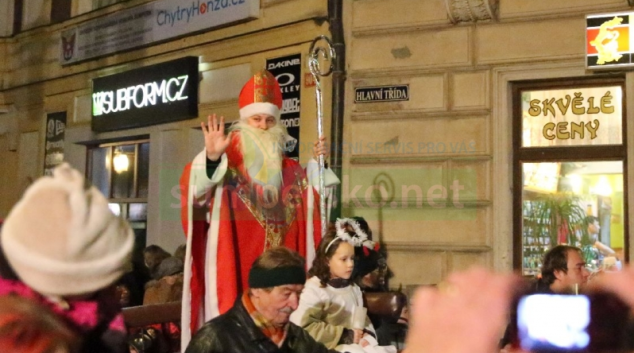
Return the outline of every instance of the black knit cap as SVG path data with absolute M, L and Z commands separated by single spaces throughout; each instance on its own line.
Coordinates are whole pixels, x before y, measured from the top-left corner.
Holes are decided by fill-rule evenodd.
M 283 267 L 279 267 L 270 269 L 252 267 L 249 273 L 249 288 L 270 288 L 283 285 L 304 284 L 306 280 L 306 273 L 304 268 L 299 266 L 287 266 Z

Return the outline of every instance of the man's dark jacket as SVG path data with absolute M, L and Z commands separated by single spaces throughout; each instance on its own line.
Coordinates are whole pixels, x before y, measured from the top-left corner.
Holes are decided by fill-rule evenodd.
M 324 345 L 315 341 L 307 332 L 300 327 L 290 322 L 286 338 L 281 348 L 274 343 L 257 327 L 245 308 L 239 296 L 232 308 L 227 312 L 209 321 L 195 334 L 185 352 L 186 353 L 278 353 L 323 353 L 336 352 L 327 349 Z

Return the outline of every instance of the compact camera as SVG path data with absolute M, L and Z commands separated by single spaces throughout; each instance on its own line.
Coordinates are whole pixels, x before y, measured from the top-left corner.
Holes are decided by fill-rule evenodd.
M 614 295 L 606 292 L 593 292 L 580 295 L 534 294 L 519 296 L 516 300 L 516 311 L 512 314 L 511 333 L 511 340 L 514 347 L 533 352 L 586 352 L 590 353 L 609 352 L 623 352 L 632 350 L 634 339 L 631 310 L 627 305 Z

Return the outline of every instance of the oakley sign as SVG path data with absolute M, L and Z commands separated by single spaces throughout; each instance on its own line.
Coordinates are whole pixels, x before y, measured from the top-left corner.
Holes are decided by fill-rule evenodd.
M 109 131 L 157 124 L 192 118 L 198 115 L 197 107 L 198 89 L 198 57 L 186 57 L 181 59 L 97 79 L 93 80 L 92 109 L 92 126 L 94 131 Z

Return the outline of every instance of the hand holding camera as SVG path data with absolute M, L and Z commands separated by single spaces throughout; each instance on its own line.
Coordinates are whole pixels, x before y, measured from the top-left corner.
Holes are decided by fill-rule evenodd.
M 411 323 L 405 352 L 448 353 L 489 353 L 493 351 L 506 322 L 512 303 L 519 305 L 519 300 L 513 300 L 513 289 L 518 288 L 519 278 L 509 275 L 497 275 L 485 270 L 481 269 L 452 274 L 439 288 L 420 288 L 413 300 Z M 626 268 L 620 272 L 603 274 L 589 283 L 585 297 L 570 295 L 566 297 L 587 298 L 587 302 L 572 300 L 571 306 L 578 305 L 589 310 L 586 331 L 588 340 L 586 348 L 572 348 L 554 349 L 538 345 L 532 348 L 538 352 L 569 351 L 596 352 L 621 352 L 631 350 L 634 335 L 630 333 L 630 314 L 634 305 L 634 269 Z M 573 337 L 585 336 L 582 334 L 572 334 Z M 572 327 L 579 326 L 577 321 Z M 565 328 L 565 320 L 561 320 Z
M 553 294 L 533 294 L 525 295 L 519 298 L 516 310 L 516 325 L 512 325 L 512 341 L 514 347 L 533 352 L 624 352 L 630 350 L 628 340 L 631 323 L 630 311 L 627 305 L 612 293 L 601 290 L 594 290 L 581 295 Z

